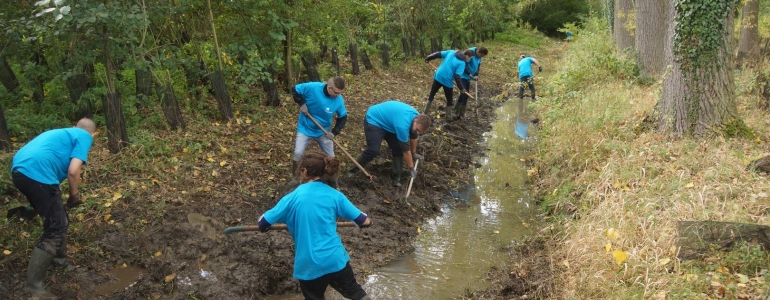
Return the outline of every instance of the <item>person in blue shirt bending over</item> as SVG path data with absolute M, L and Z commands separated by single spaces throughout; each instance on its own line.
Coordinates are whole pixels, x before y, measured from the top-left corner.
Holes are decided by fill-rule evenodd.
M 427 56 L 425 61 L 428 62 L 434 59 L 443 58 L 442 62 L 436 70 L 434 74 L 434 79 L 423 114 L 429 115 L 433 99 L 439 88 L 443 88 L 446 100 L 445 113 L 446 120 L 451 120 L 451 114 L 453 103 L 453 87 L 455 83 L 462 93 L 467 93 L 468 89 L 462 85 L 461 79 L 461 75 L 467 71 L 467 63 L 474 54 L 469 49 L 464 52 L 452 50 L 446 50 L 433 53 Z
M 524 96 L 524 85 L 528 85 L 531 95 L 532 102 L 536 100 L 535 91 L 535 87 L 533 77 L 533 73 L 531 65 L 534 64 L 538 66 L 538 72 L 542 71 L 542 67 L 536 59 L 525 55 L 521 55 L 520 58 L 521 58 L 518 64 L 518 69 L 520 81 L 518 96 L 522 100 Z
M 354 273 L 349 263 L 350 257 L 337 233 L 337 218 L 352 220 L 357 226 L 366 227 L 373 223 L 369 217 L 354 206 L 344 194 L 322 182 L 326 178 L 332 177 L 340 171 L 338 158 L 326 156 L 318 151 L 309 151 L 301 157 L 298 166 L 298 172 L 302 183 L 292 192 L 283 197 L 273 208 L 265 212 L 258 221 L 261 232 L 267 232 L 272 224 L 285 223 L 294 241 L 295 254 L 293 276 L 298 280 L 305 299 L 324 299 L 325 288 L 329 285 L 347 299 L 368 299 L 367 294 L 356 281 Z
M 382 141 L 385 140 L 392 152 L 392 172 L 391 177 L 393 186 L 401 186 L 400 182 L 403 163 L 406 162 L 412 176 L 416 178 L 417 172 L 414 166 L 414 160 L 423 158 L 416 151 L 419 134 L 426 132 L 431 126 L 431 118 L 425 114 L 419 114 L 417 110 L 408 104 L 393 99 L 385 102 L 371 106 L 366 113 L 364 123 L 364 131 L 366 142 L 366 148 L 356 161 L 362 166 L 366 165 L 379 155 Z M 349 177 L 354 175 L 360 170 L 356 166 L 347 173 Z
M 461 76 L 461 82 L 464 90 L 469 90 L 471 80 L 478 80 L 479 71 L 482 58 L 488 54 L 488 49 L 484 47 L 473 47 L 469 49 L 473 54 L 467 64 L 468 73 L 464 72 Z M 459 120 L 463 118 L 467 108 L 468 95 L 465 93 L 461 93 L 457 100 L 457 105 L 455 105 L 455 120 Z
M 62 201 L 60 183 L 66 179 L 69 184 L 69 196 L 66 207 L 71 208 L 83 203 L 78 196 L 81 168 L 86 162 L 95 134 L 95 124 L 91 119 L 85 118 L 78 121 L 75 127 L 49 130 L 42 133 L 30 141 L 15 154 L 12 161 L 11 174 L 13 183 L 26 198 L 34 210 L 39 214 L 43 221 L 43 232 L 32 253 L 27 270 L 27 283 L 25 289 L 36 297 L 43 298 L 56 298 L 50 293 L 44 288 L 44 278 L 48 267 L 53 261 L 57 266 L 69 269 L 74 267 L 67 262 L 67 235 L 69 220 Z
M 304 152 L 310 140 L 315 140 L 326 155 L 334 158 L 334 144 L 332 139 L 341 132 L 347 121 L 347 113 L 342 93 L 345 87 L 345 80 L 340 77 L 332 77 L 327 83 L 317 82 L 310 82 L 295 85 L 291 91 L 293 99 L 300 107 L 294 153 L 293 154 L 292 167 L 293 181 L 298 181 L 296 176 L 297 164 Z M 329 134 L 324 133 L 306 114 L 311 115 Z M 331 129 L 332 117 L 336 114 L 336 125 Z M 331 178 L 336 188 L 336 178 Z

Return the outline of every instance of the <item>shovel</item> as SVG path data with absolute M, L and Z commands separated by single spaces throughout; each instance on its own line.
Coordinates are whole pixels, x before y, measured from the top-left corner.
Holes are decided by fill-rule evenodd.
M 243 226 L 229 227 L 224 230 L 224 234 L 228 234 L 240 232 L 255 231 L 260 231 L 259 226 L 255 225 L 251 225 L 249 226 Z M 275 224 L 270 227 L 270 230 L 287 230 L 288 228 L 286 224 Z M 355 223 L 351 222 L 337 222 L 337 227 L 356 227 Z
M 476 98 L 472 98 L 474 99 L 474 102 L 476 102 L 478 97 L 478 80 L 479 79 L 475 80 L 475 90 L 474 88 Z
M 373 180 L 373 177 L 359 164 L 357 160 L 356 160 L 347 152 L 345 148 L 336 141 L 336 139 L 332 139 L 332 140 L 336 146 L 337 145 L 354 163 L 370 180 Z M 320 129 L 325 133 L 323 134 L 328 134 L 328 132 L 317 122 L 313 116 L 308 113 L 304 114 L 313 121 L 317 126 Z
M 408 189 L 406 194 L 405 199 L 406 200 L 410 194 L 414 179 L 414 177 L 412 177 L 408 186 Z M 416 161 L 414 165 L 415 171 L 418 165 L 420 160 L 416 160 Z
M 28 221 L 34 218 L 37 214 L 37 213 L 32 207 L 28 206 L 18 206 L 20 207 L 13 208 L 8 210 L 6 216 L 8 220 L 15 219 L 13 218 L 19 217 L 24 219 Z

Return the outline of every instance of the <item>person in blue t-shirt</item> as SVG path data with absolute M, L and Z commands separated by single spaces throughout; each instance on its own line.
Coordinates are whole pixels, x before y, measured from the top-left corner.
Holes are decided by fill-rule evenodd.
M 452 50 L 446 50 L 433 53 L 427 56 L 425 61 L 428 62 L 434 59 L 443 58 L 442 62 L 436 70 L 434 74 L 434 79 L 423 114 L 429 115 L 433 99 L 439 88 L 443 88 L 446 100 L 445 113 L 446 120 L 451 120 L 451 112 L 453 104 L 453 87 L 455 83 L 462 93 L 467 93 L 468 89 L 462 85 L 461 79 L 461 75 L 467 71 L 467 63 L 473 55 L 472 51 L 466 50 L 465 52 Z
M 418 136 L 429 129 L 431 124 L 431 118 L 425 114 L 419 114 L 417 110 L 405 103 L 393 99 L 385 102 L 371 106 L 366 113 L 364 123 L 364 130 L 366 142 L 366 148 L 356 161 L 362 166 L 366 165 L 379 155 L 382 141 L 385 140 L 392 152 L 392 172 L 391 177 L 393 186 L 400 186 L 401 175 L 404 161 L 406 162 L 412 176 L 416 176 L 417 172 L 414 166 L 414 160 L 423 158 L 416 151 Z M 356 166 L 348 172 L 348 176 L 354 176 L 359 170 Z
M 43 281 L 48 267 L 52 261 L 57 265 L 63 267 L 72 267 L 66 260 L 67 250 L 67 233 L 69 222 L 61 196 L 60 183 L 67 179 L 69 186 L 69 196 L 66 207 L 71 208 L 83 203 L 78 196 L 81 168 L 86 162 L 95 134 L 95 123 L 90 119 L 85 118 L 78 121 L 74 128 L 54 129 L 42 133 L 30 141 L 15 154 L 12 161 L 11 173 L 13 183 L 26 198 L 32 207 L 43 219 L 43 232 L 32 253 L 27 270 L 27 283 L 25 289 L 34 295 L 45 298 L 54 296 L 45 290 Z
M 293 277 L 298 280 L 305 299 L 323 299 L 326 288 L 330 286 L 349 299 L 368 299 L 367 294 L 356 281 L 354 273 L 349 263 L 350 257 L 337 233 L 337 218 L 351 220 L 358 226 L 364 227 L 372 225 L 371 219 L 352 204 L 344 194 L 322 182 L 324 178 L 332 177 L 339 172 L 339 160 L 334 157 L 328 157 L 318 151 L 309 151 L 299 160 L 298 171 L 302 183 L 292 192 L 283 197 L 274 207 L 263 214 L 258 221 L 261 232 L 267 232 L 272 224 L 285 223 L 294 241 L 295 253 Z
M 488 54 L 488 49 L 484 47 L 473 47 L 469 49 L 473 54 L 467 64 L 468 73 L 464 72 L 461 76 L 461 82 L 464 90 L 469 90 L 471 80 L 478 80 L 479 71 L 482 58 Z M 463 118 L 467 108 L 468 93 L 461 93 L 458 98 L 455 107 L 455 120 L 459 120 Z
M 532 64 L 538 65 L 538 72 L 542 71 L 542 67 L 536 59 L 525 55 L 521 55 L 520 58 L 521 58 L 518 64 L 518 68 L 520 83 L 518 97 L 523 100 L 524 92 L 524 85 L 528 86 L 531 93 L 531 97 L 532 101 L 536 101 L 535 91 L 535 87 L 533 77 Z
M 335 157 L 333 138 L 340 133 L 347 121 L 347 113 L 342 93 L 345 87 L 345 80 L 341 77 L 332 77 L 327 83 L 315 82 L 304 83 L 295 85 L 291 91 L 294 100 L 300 107 L 294 153 L 292 163 L 292 171 L 297 181 L 296 174 L 297 164 L 304 152 L 310 140 L 315 140 L 326 155 L 331 157 Z M 310 115 L 327 131 L 326 135 L 306 114 Z M 332 117 L 336 114 L 336 125 L 331 129 Z

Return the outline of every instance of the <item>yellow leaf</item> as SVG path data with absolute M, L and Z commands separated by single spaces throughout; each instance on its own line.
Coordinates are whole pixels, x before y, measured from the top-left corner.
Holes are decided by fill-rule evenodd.
M 182 151 L 184 153 L 186 153 L 190 150 L 187 148 L 183 148 Z
M 664 265 L 668 264 L 670 261 L 670 259 L 668 258 L 664 258 L 660 260 L 659 261 L 659 265 L 663 266 Z
M 128 267 L 127 266 L 126 262 L 125 264 L 124 262 L 121 267 L 124 268 Z
M 204 253 L 200 259 L 200 262 L 205 262 L 207 258 L 207 255 L 205 254 Z
M 136 182 L 132 181 L 129 181 L 129 185 L 132 187 L 136 186 Z
M 104 207 L 111 207 L 112 203 L 110 202 L 108 202 L 104 204 Z
M 82 221 L 84 218 L 84 214 L 80 213 L 76 215 L 76 219 L 79 221 Z
M 10 255 L 12 252 L 9 250 L 4 250 L 3 253 L 5 255 Z
M 387 204 L 391 204 L 391 202 L 389 200 L 385 199 L 382 201 Z
M 501 233 L 497 230 L 492 231 L 495 233 L 493 234 L 497 234 Z
M 158 251 L 159 252 L 155 252 L 154 255 L 155 257 L 159 257 L 162 256 L 162 252 Z
M 692 183 L 688 183 L 685 187 L 689 188 L 693 188 L 694 186 L 694 184 Z
M 17 142 L 17 138 L 15 137 L 11 137 L 11 141 L 15 142 L 16 140 Z
M 614 189 L 618 189 L 621 185 L 622 184 L 618 181 L 617 181 L 613 183 L 613 187 Z
M 223 166 L 227 164 L 228 163 L 224 160 L 219 163 L 221 167 L 222 166 Z
M 222 153 L 227 153 L 227 148 L 225 147 L 220 147 L 221 154 Z
M 111 214 L 107 214 L 105 215 L 104 216 L 104 221 L 109 221 L 110 217 L 111 219 Z
M 613 228 L 609 228 L 606 233 L 606 236 L 612 238 L 610 239 L 614 239 L 618 238 L 618 234 L 616 230 Z
M 565 259 L 562 263 L 562 264 L 568 268 L 570 267 L 569 261 Z
M 621 265 L 629 256 L 627 253 L 621 250 L 614 250 L 612 253 L 612 255 L 618 265 Z
M 207 160 L 210 162 L 214 162 L 215 160 L 213 158 L 209 157 Z
M 176 273 L 172 273 L 172 274 L 166 276 L 164 279 L 165 282 L 168 283 L 175 279 L 176 275 Z
M 419 227 L 417 227 L 417 233 L 421 233 L 421 228 Z
M 612 246 L 611 243 L 612 242 L 607 242 L 605 245 L 605 251 L 608 252 L 610 251 Z
M 218 172 L 215 170 L 213 170 L 211 174 L 211 176 L 216 177 L 220 176 L 219 175 L 219 172 Z
M 115 192 L 113 195 L 112 200 L 116 200 L 122 198 L 122 194 L 118 192 Z
M 749 279 L 746 275 L 738 273 L 738 274 L 735 275 L 739 278 L 739 282 L 745 284 L 749 282 Z
M 696 280 L 698 279 L 698 275 L 696 274 L 685 274 L 684 276 L 685 280 L 689 281 Z

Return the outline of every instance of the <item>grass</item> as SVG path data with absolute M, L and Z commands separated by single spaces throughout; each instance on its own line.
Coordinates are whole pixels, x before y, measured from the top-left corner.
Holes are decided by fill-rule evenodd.
M 541 171 L 537 187 L 545 209 L 558 216 L 554 218 L 562 230 L 553 239 L 560 246 L 552 259 L 562 275 L 560 299 L 690 299 L 719 298 L 759 299 L 770 292 L 768 271 L 770 256 L 753 245 L 744 245 L 736 251 L 709 253 L 707 260 L 678 260 L 677 221 L 708 220 L 770 225 L 770 216 L 765 213 L 770 206 L 770 184 L 764 176 L 745 170 L 750 161 L 765 156 L 770 125 L 752 94 L 745 92 L 738 97 L 739 111 L 744 120 L 758 135 L 758 140 L 719 137 L 673 140 L 650 130 L 640 130 L 645 116 L 652 113 L 662 83 L 638 84 L 633 63 L 612 51 L 611 36 L 594 20 L 570 45 L 560 62 L 558 71 L 543 81 L 548 82 L 547 94 L 534 105 L 541 117 L 543 129 L 534 156 Z M 737 90 L 744 90 L 758 70 L 748 69 L 736 72 Z M 621 250 L 630 256 L 620 264 L 613 259 L 612 250 Z M 607 234 L 611 228 L 617 235 Z

